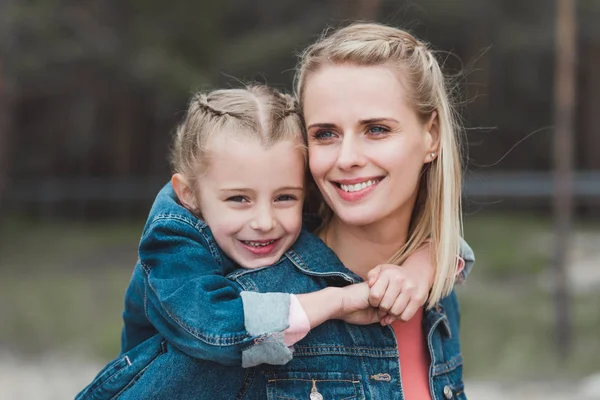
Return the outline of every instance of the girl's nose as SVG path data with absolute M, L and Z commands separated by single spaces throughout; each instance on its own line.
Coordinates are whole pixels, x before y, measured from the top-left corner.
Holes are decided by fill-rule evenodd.
M 271 230 L 275 227 L 276 223 L 274 216 L 270 207 L 261 207 L 257 212 L 254 217 L 250 224 L 250 226 L 252 229 L 266 232 Z

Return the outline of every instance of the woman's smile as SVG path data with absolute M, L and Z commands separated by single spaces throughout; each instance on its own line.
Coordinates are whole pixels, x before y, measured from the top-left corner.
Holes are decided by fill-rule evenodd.
M 361 200 L 373 192 L 385 177 L 375 177 L 371 178 L 363 178 L 339 180 L 331 181 L 341 199 L 347 202 L 352 202 Z
M 362 226 L 381 223 L 398 226 L 399 220 L 409 220 L 422 170 L 428 156 L 433 140 L 424 124 L 410 106 L 404 85 L 390 68 L 382 66 L 366 66 L 334 65 L 324 67 L 312 75 L 306 86 L 304 114 L 308 128 L 309 166 L 315 182 L 321 191 L 325 200 L 336 216 L 349 226 Z

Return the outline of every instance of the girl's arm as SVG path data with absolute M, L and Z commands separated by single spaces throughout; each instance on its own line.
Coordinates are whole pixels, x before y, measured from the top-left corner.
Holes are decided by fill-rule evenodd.
M 224 267 L 218 263 L 202 232 L 192 221 L 178 218 L 156 219 L 148 226 L 139 246 L 140 266 L 143 270 L 144 282 L 146 288 L 144 309 L 146 316 L 160 334 L 180 350 L 193 357 L 217 362 L 222 364 L 250 366 L 262 363 L 284 364 L 291 359 L 291 351 L 283 342 L 283 332 L 288 326 L 290 295 L 282 293 L 253 294 L 246 307 L 237 285 L 225 277 Z M 249 330 L 246 326 L 247 322 L 253 327 Z
M 290 294 L 242 292 L 236 284 L 225 277 L 224 268 L 216 260 L 201 231 L 189 220 L 177 218 L 154 219 L 147 229 L 139 245 L 140 266 L 143 270 L 146 291 L 144 308 L 147 317 L 160 334 L 182 351 L 193 357 L 217 362 L 222 364 L 249 367 L 264 363 L 279 365 L 287 363 L 292 357 L 292 351 L 288 346 L 305 335 L 309 330 L 329 319 L 339 318 L 350 319 L 355 323 L 371 323 L 374 313 L 362 315 L 359 309 L 368 309 L 368 286 L 364 284 L 358 288 L 329 288 L 313 293 L 298 295 L 300 319 L 300 326 L 290 327 L 290 304 L 294 300 Z M 293 340 L 285 335 L 291 328 Z

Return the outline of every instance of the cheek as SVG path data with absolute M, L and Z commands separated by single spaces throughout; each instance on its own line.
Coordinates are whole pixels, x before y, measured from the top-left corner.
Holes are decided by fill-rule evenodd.
M 398 143 L 397 145 L 387 146 L 380 146 L 375 153 L 376 157 L 374 158 L 378 163 L 391 172 L 408 176 L 418 175 L 423 167 L 423 160 L 424 156 L 420 147 L 413 143 Z
M 285 210 L 280 210 L 279 214 L 278 219 L 285 231 L 289 233 L 296 233 L 300 231 L 302 224 L 302 205 L 301 204 Z
M 312 147 L 312 145 L 309 149 L 309 166 L 310 172 L 318 183 L 319 178 L 322 178 L 330 167 L 329 166 L 331 163 L 331 156 L 330 152 L 323 148 L 316 146 Z
M 225 237 L 236 234 L 242 228 L 244 224 L 243 214 L 230 210 L 221 210 L 216 214 L 208 214 L 216 216 L 213 218 L 206 218 L 205 221 L 209 226 L 214 236 Z

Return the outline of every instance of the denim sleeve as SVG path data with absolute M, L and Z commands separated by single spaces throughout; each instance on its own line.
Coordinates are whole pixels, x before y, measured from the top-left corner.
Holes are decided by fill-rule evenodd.
M 460 254 L 461 258 L 465 261 L 465 265 L 458 278 L 458 282 L 463 282 L 467 277 L 470 273 L 474 265 L 475 261 L 475 257 L 474 253 L 472 249 L 466 241 L 461 237 L 460 242 Z
M 288 327 L 289 303 L 289 294 L 277 293 L 253 293 L 251 304 L 244 304 L 239 288 L 235 283 L 224 277 L 224 271 L 211 253 L 207 242 L 197 227 L 184 220 L 171 219 L 159 220 L 150 225 L 142 238 L 139 248 L 140 261 L 144 270 L 146 290 L 145 307 L 147 318 L 168 341 L 185 353 L 193 357 L 217 362 L 226 365 L 240 365 L 247 367 L 263 363 L 284 364 L 291 359 L 291 352 L 284 343 L 282 331 Z

